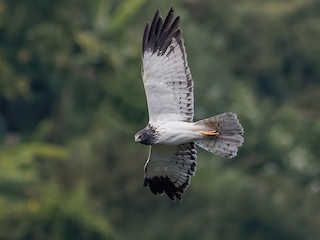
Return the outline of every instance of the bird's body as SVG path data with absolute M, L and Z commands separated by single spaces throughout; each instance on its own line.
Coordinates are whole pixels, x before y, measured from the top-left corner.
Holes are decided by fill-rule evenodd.
M 192 142 L 200 138 L 201 136 L 201 132 L 197 132 L 201 130 L 195 123 L 191 122 L 176 121 L 173 121 L 169 122 L 162 122 L 150 123 L 151 125 L 155 127 L 158 136 L 155 142 L 153 143 L 158 145 L 160 144 L 175 145 L 184 143 L 188 142 Z
M 135 141 L 150 146 L 149 156 L 145 166 L 145 177 L 144 186 L 149 186 L 153 194 L 161 194 L 165 192 L 172 201 L 176 198 L 180 199 L 189 185 L 196 168 L 196 160 L 197 156 L 196 145 L 210 152 L 224 157 L 231 158 L 237 155 L 238 148 L 243 142 L 243 129 L 234 113 L 227 112 L 195 122 L 193 121 L 194 111 L 193 82 L 190 71 L 179 25 L 179 17 L 173 18 L 173 9 L 171 8 L 165 20 L 160 17 L 159 11 L 157 11 L 150 26 L 146 25 L 143 37 L 143 57 L 142 74 L 149 112 L 149 122 L 145 128 L 136 133 Z

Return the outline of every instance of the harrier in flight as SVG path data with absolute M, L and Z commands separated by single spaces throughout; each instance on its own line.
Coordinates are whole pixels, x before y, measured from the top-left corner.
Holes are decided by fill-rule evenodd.
M 159 9 L 156 13 L 151 24 L 147 23 L 144 31 L 142 47 L 143 52 L 142 75 L 147 101 L 149 117 L 149 122 L 146 127 L 135 134 L 135 141 L 150 146 L 149 156 L 144 168 L 145 173 L 144 186 L 149 186 L 154 195 L 166 193 L 171 200 L 181 199 L 191 181 L 191 177 L 195 174 L 197 153 L 196 145 L 210 152 L 226 158 L 236 157 L 238 149 L 243 143 L 243 129 L 235 113 L 227 112 L 198 121 L 193 122 L 194 112 L 193 80 L 188 66 L 187 57 L 179 24 L 179 16 L 174 19 L 174 11 L 172 7 L 164 21 L 160 15 Z

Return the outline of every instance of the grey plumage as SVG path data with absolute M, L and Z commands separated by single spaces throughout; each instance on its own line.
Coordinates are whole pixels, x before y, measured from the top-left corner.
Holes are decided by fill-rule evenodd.
M 147 125 L 147 126 L 139 131 L 135 134 L 135 141 L 145 145 L 151 145 L 155 144 L 159 135 L 159 133 L 155 127 L 150 124 Z

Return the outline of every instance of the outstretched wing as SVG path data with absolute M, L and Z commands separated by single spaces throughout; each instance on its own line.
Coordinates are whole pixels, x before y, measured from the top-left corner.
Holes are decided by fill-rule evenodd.
M 186 121 L 191 122 L 194 114 L 193 107 L 193 82 L 187 60 L 187 58 L 179 24 L 180 18 L 178 17 L 174 18 L 174 10 L 171 8 L 164 22 L 157 11 L 149 28 L 149 22 L 145 27 L 143 39 L 143 57 L 142 76 L 144 84 L 148 106 L 149 114 L 149 121 L 154 122 L 164 120 Z
M 189 185 L 192 177 L 195 173 L 196 167 L 197 152 L 195 148 L 195 144 L 193 142 L 177 145 L 153 145 L 150 149 L 149 156 L 145 166 L 145 173 L 144 186 L 149 186 L 151 191 L 156 195 L 166 193 L 170 199 L 174 201 L 176 197 L 181 200 L 181 198 Z

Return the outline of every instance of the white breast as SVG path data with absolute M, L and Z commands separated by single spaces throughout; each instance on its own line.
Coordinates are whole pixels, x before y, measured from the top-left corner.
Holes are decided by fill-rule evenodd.
M 184 122 L 178 121 L 180 122 L 167 122 L 155 123 L 151 125 L 156 126 L 157 130 L 159 133 L 159 137 L 157 140 L 156 144 L 163 144 L 174 145 L 191 142 L 195 141 L 197 139 L 201 138 L 201 134 L 197 131 L 201 129 L 197 126 L 193 123 L 191 122 Z

